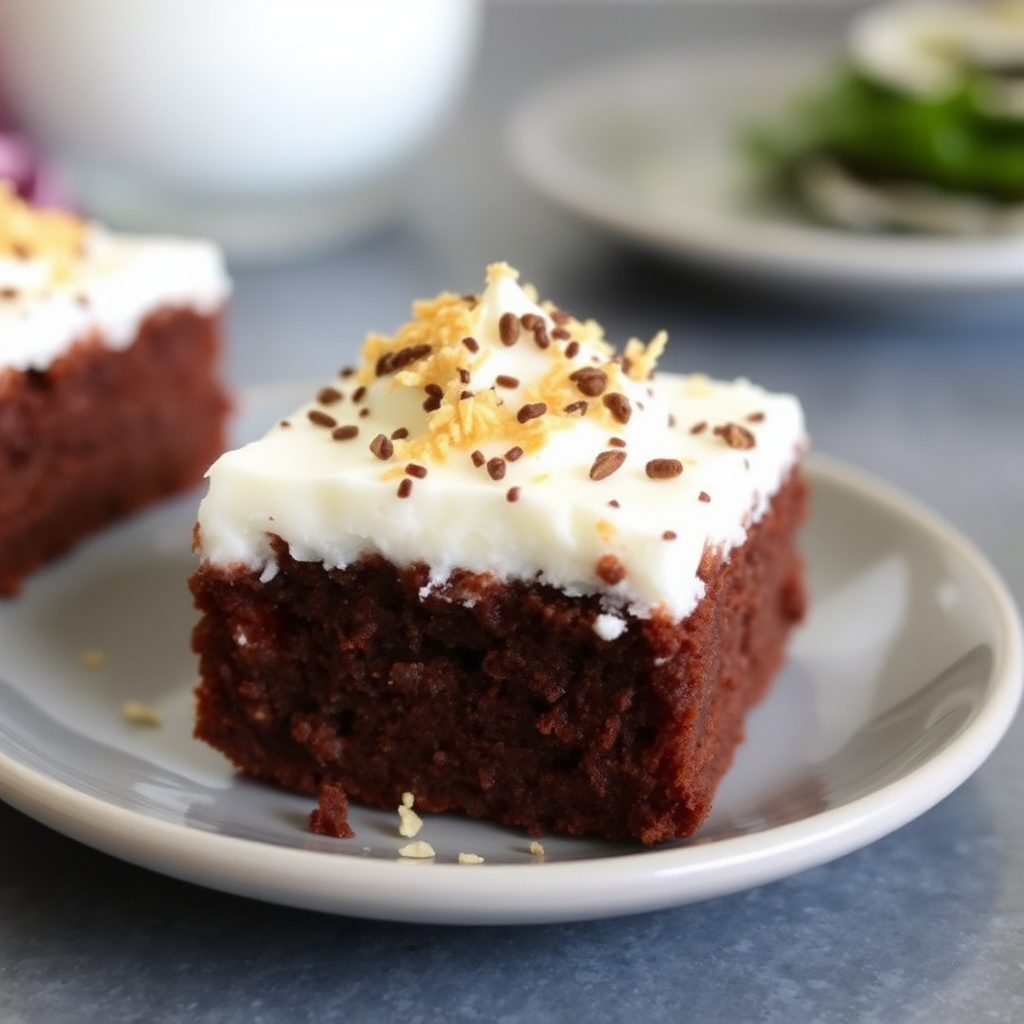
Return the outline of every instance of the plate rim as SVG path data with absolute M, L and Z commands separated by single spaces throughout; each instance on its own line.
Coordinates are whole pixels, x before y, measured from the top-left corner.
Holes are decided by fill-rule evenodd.
M 754 58 L 772 75 L 793 75 L 793 65 L 805 70 L 826 64 L 836 49 L 821 42 L 816 52 L 774 41 L 758 48 L 738 46 L 708 56 L 677 47 L 633 54 L 597 68 L 583 67 L 567 72 L 527 93 L 512 109 L 504 130 L 505 151 L 518 172 L 538 193 L 582 219 L 689 264 L 736 272 L 749 277 L 877 289 L 882 293 L 993 290 L 1024 284 L 1024 236 L 961 238 L 859 234 L 802 222 L 798 219 L 762 222 L 739 217 L 692 217 L 681 226 L 674 217 L 643 210 L 643 204 L 608 202 L 616 190 L 608 188 L 609 177 L 591 169 L 589 173 L 551 141 L 559 139 L 567 107 L 592 111 L 602 94 L 627 84 L 686 71 L 698 87 L 723 78 L 733 67 L 748 71 Z
M 996 640 L 989 695 L 970 723 L 949 743 L 905 775 L 846 803 L 760 832 L 672 848 L 639 850 L 609 857 L 543 861 L 543 880 L 532 899 L 522 899 L 522 883 L 539 862 L 466 865 L 431 861 L 432 883 L 428 888 L 416 874 L 416 863 L 337 855 L 325 850 L 282 846 L 150 817 L 144 811 L 120 807 L 45 775 L 0 751 L 0 798 L 49 827 L 125 861 L 206 887 L 278 904 L 380 920 L 441 924 L 533 924 L 613 917 L 696 902 L 752 888 L 828 862 L 883 837 L 931 808 L 971 776 L 994 750 L 1014 720 L 1024 686 L 1024 632 L 1018 607 L 999 573 L 972 541 L 933 511 L 890 484 L 838 460 L 817 454 L 807 458 L 807 474 L 872 501 L 930 536 L 939 550 L 954 550 L 990 598 Z

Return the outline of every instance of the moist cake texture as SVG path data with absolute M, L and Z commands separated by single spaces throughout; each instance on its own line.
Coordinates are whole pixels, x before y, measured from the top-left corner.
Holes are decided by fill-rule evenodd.
M 197 484 L 210 461 L 224 448 L 224 421 L 229 404 L 218 380 L 222 309 L 230 290 L 218 250 L 203 243 L 114 235 L 65 213 L 33 209 L 15 198 L 9 186 L 0 185 L 0 463 L 5 483 L 0 493 L 0 594 L 16 594 L 26 575 L 94 530 L 157 499 Z
M 696 830 L 743 733 L 743 718 L 780 665 L 788 632 L 804 611 L 802 565 L 794 540 L 808 500 L 798 465 L 806 443 L 800 404 L 745 382 L 654 373 L 666 336 L 613 350 L 599 327 L 537 300 L 506 264 L 495 264 L 480 296 L 445 295 L 415 304 L 413 319 L 393 336 L 369 336 L 360 366 L 343 372 L 259 441 L 220 457 L 212 467 L 196 530 L 200 567 L 190 583 L 201 615 L 193 637 L 201 667 L 196 732 L 246 773 L 304 793 L 341 785 L 351 799 L 390 808 L 412 791 L 419 811 L 455 810 L 523 827 L 657 842 Z

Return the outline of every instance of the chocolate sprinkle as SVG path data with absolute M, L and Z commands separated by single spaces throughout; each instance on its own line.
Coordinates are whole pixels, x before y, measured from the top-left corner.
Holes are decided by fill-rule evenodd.
M 366 387 L 360 384 L 353 393 L 352 398 L 353 402 L 360 403 L 366 395 Z
M 582 416 L 586 414 L 588 407 L 588 403 L 584 400 L 579 400 L 564 407 L 563 412 L 568 415 L 573 415 L 578 413 Z
M 730 422 L 723 425 L 716 426 L 713 431 L 715 435 L 721 437 L 729 447 L 737 449 L 749 449 L 755 447 L 756 439 L 750 430 L 736 423 Z
M 331 434 L 332 439 L 339 441 L 349 440 L 355 438 L 359 432 L 358 426 L 354 425 L 344 425 L 334 429 Z
M 626 447 L 626 441 L 618 436 L 613 436 L 608 439 L 608 444 L 613 447 L 617 447 L 622 448 Z
M 370 442 L 369 449 L 378 459 L 387 460 L 393 455 L 394 447 L 391 441 L 383 434 L 379 434 Z
M 428 397 L 423 403 L 422 408 L 428 412 L 433 411 L 440 408 L 443 395 L 443 390 L 436 382 L 425 385 L 424 390 Z
M 623 394 L 617 392 L 613 392 L 605 395 L 602 399 L 603 403 L 617 421 L 622 424 L 628 423 L 632 413 L 632 408 L 629 399 Z
M 460 382 L 464 384 L 469 384 L 471 379 L 470 371 L 464 367 L 459 367 L 457 371 Z
M 762 411 L 757 411 L 748 415 L 746 418 L 748 422 L 757 423 L 765 421 L 765 413 Z
M 669 541 L 676 539 L 677 535 L 675 531 L 667 530 L 663 532 L 662 536 L 664 540 Z
M 404 427 L 399 427 L 392 432 L 391 437 L 392 440 L 398 440 L 407 438 L 409 435 L 409 429 Z
M 479 450 L 474 450 L 471 454 L 471 460 L 474 466 L 478 468 L 482 467 L 486 461 L 484 454 Z
M 507 502 L 514 503 L 518 501 L 521 493 L 521 488 L 517 486 L 513 486 L 507 491 L 506 496 Z
M 317 401 L 324 405 L 328 405 L 338 402 L 342 397 L 342 393 L 333 387 L 323 387 L 317 394 Z
M 699 500 L 702 502 L 710 502 L 711 498 L 709 494 L 705 491 L 701 491 L 699 495 Z
M 590 479 L 597 481 L 607 478 L 620 468 L 626 459 L 626 453 L 620 450 L 608 450 L 599 453 L 590 469 L 589 474 Z
M 570 359 L 575 358 L 579 351 L 580 347 L 579 342 L 574 340 L 567 345 L 564 351 L 565 356 Z
M 596 397 L 602 394 L 607 386 L 608 378 L 605 372 L 595 367 L 582 367 L 569 375 L 569 380 L 573 382 L 581 393 L 589 397 Z
M 505 457 L 507 461 L 512 462 L 518 461 L 524 453 L 524 450 L 519 446 L 514 446 L 505 453 Z
M 462 339 L 462 343 L 465 348 L 472 353 L 478 352 L 479 348 L 479 344 L 475 338 L 471 336 L 467 336 Z
M 501 387 L 510 388 L 514 388 L 518 387 L 520 383 L 519 379 L 513 376 L 504 374 L 500 374 L 495 379 L 495 384 Z
M 400 482 L 397 489 L 397 496 L 402 499 L 407 498 L 410 496 L 413 489 L 413 480 L 408 477 L 404 477 Z
M 499 457 L 494 457 L 487 461 L 487 470 L 490 477 L 494 480 L 500 480 L 504 478 L 506 470 L 506 465 L 505 460 Z
M 604 554 L 598 561 L 596 568 L 596 573 L 599 578 L 608 585 L 613 586 L 625 579 L 627 574 L 625 567 L 614 554 Z
M 684 470 L 682 464 L 678 459 L 666 458 L 656 458 L 647 462 L 645 468 L 646 475 L 652 479 L 670 479 L 680 476 Z
M 499 319 L 498 325 L 500 341 L 507 347 L 513 346 L 518 341 L 520 334 L 520 322 L 514 313 L 506 312 Z
M 368 417 L 370 415 L 371 411 L 369 407 L 364 407 L 359 410 L 358 415 L 359 417 L 364 418 Z
M 377 361 L 375 368 L 376 376 L 380 377 L 397 371 L 412 363 L 429 355 L 433 347 L 427 343 L 421 343 L 416 345 L 408 346 L 393 352 L 383 354 Z
M 422 479 L 426 477 L 428 473 L 427 468 L 417 463 L 409 463 L 405 468 L 405 472 L 410 476 Z
M 540 402 L 524 404 L 517 412 L 517 421 L 522 424 L 542 416 L 547 412 L 547 407 L 546 403 Z
M 308 419 L 314 424 L 318 426 L 332 428 L 337 425 L 336 419 L 328 414 L 319 409 L 312 409 L 307 412 Z
M 698 435 L 704 432 L 707 428 L 707 421 L 701 421 L 691 426 L 689 433 L 693 435 Z

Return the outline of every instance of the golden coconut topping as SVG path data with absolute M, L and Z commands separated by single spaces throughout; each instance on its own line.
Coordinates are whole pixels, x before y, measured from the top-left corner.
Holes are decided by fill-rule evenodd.
M 582 417 L 595 417 L 612 429 L 629 417 L 630 402 L 622 392 L 624 380 L 642 381 L 650 377 L 668 339 L 662 331 L 647 346 L 635 338 L 629 341 L 622 356 L 617 356 L 595 321 L 580 321 L 548 302 L 537 303 L 535 290 L 528 286 L 522 290 L 544 315 L 498 311 L 494 325 L 481 322 L 480 298 L 449 293 L 413 303 L 413 319 L 391 336 L 371 334 L 365 343 L 358 378 L 364 386 L 384 377 L 387 389 L 406 388 L 421 390 L 427 414 L 425 431 L 394 442 L 394 456 L 403 463 L 411 459 L 445 462 L 457 451 L 471 451 L 493 441 L 507 442 L 530 454 L 542 448 L 552 433 L 570 426 Z M 543 365 L 528 381 L 502 373 L 487 379 L 486 368 L 496 346 L 507 348 L 530 344 L 543 358 Z M 518 272 L 505 263 L 494 263 L 487 270 L 487 285 L 518 278 Z M 521 385 L 522 389 L 513 402 L 506 392 Z
M 36 208 L 20 199 L 10 181 L 0 181 L 0 257 L 22 261 L 37 260 L 47 265 L 51 284 L 63 284 L 73 277 L 75 267 L 82 255 L 86 227 L 82 220 L 66 212 Z

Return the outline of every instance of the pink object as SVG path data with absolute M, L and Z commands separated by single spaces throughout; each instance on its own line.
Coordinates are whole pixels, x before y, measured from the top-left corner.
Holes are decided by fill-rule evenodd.
M 0 107 L 0 179 L 12 181 L 19 196 L 36 206 L 67 209 L 71 207 L 69 191 L 58 173 L 45 159 L 29 139 L 9 127 Z

